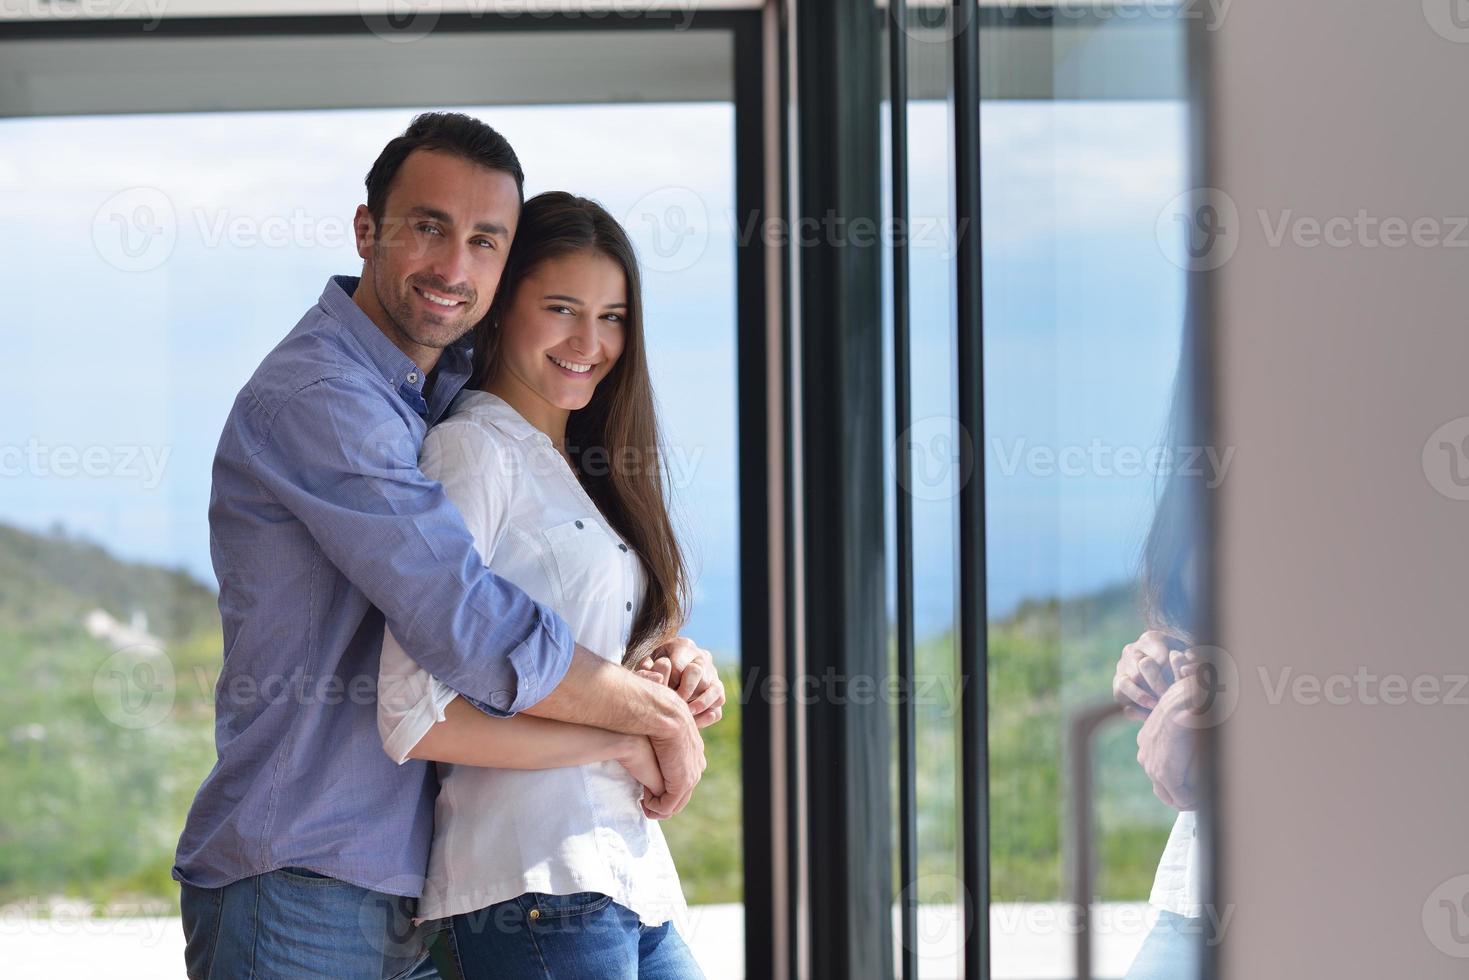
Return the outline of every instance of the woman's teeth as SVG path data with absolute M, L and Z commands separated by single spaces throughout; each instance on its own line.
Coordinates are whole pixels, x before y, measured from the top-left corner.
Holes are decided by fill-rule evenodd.
M 578 364 L 560 359 L 554 356 L 548 355 L 551 360 L 559 366 L 570 371 L 580 374 L 586 373 L 591 371 L 593 366 L 589 364 Z

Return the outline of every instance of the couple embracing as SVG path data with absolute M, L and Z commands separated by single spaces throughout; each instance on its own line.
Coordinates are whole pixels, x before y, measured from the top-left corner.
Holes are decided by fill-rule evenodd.
M 367 175 L 367 201 L 353 219 L 362 277 L 333 277 L 314 306 L 264 360 L 234 402 L 215 457 L 210 508 L 211 554 L 219 584 L 225 658 L 216 691 L 216 764 L 194 798 L 176 857 L 189 977 L 201 978 L 700 977 L 675 926 L 685 911 L 678 877 L 657 821 L 685 807 L 706 765 L 700 729 L 719 720 L 725 696 L 709 654 L 677 633 L 687 616 L 688 574 L 668 514 L 645 346 L 638 266 L 626 233 L 597 203 L 558 191 L 524 201 L 522 167 L 498 132 L 461 113 L 427 113 L 386 146 Z

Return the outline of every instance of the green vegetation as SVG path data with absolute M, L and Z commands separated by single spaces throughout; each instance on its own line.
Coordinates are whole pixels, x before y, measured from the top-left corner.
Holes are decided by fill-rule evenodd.
M 990 793 L 993 897 L 1005 901 L 1042 901 L 1063 898 L 1067 884 L 1060 845 L 1070 813 L 1063 775 L 1071 765 L 1063 748 L 1066 738 L 1063 720 L 1094 704 L 1110 700 L 1112 678 L 1122 646 L 1136 638 L 1141 628 L 1132 590 L 1119 586 L 1076 600 L 1028 603 L 1004 620 L 992 622 L 989 629 Z M 1100 732 L 1093 757 L 1098 894 L 1112 900 L 1139 900 L 1147 898 L 1158 859 L 1176 814 L 1157 800 L 1136 759 L 1136 724 L 1118 719 Z
M 37 535 L 0 526 L 0 903 L 64 894 L 106 905 L 117 902 L 177 903 L 170 871 L 176 840 L 196 788 L 213 763 L 213 686 L 220 664 L 220 637 L 214 591 L 181 572 L 120 562 L 95 546 L 57 533 Z M 990 625 L 990 730 L 992 877 L 995 900 L 1055 900 L 1065 886 L 1060 844 L 1065 820 L 1062 717 L 1108 695 L 1117 652 L 1139 632 L 1131 594 L 1115 588 L 1084 599 L 1033 603 Z M 740 901 L 740 680 L 732 669 L 724 675 L 730 698 L 723 721 L 705 732 L 709 769 L 689 809 L 664 825 L 691 903 Z M 953 640 L 948 634 L 924 641 L 918 652 L 920 893 L 933 900 L 951 899 L 955 859 L 957 686 Z M 1106 731 L 1097 752 L 1099 891 L 1110 899 L 1144 899 L 1173 814 L 1155 800 L 1134 758 L 1135 725 L 1120 723 Z M 141 611 L 151 632 L 166 648 L 174 679 L 171 705 L 159 723 L 135 728 L 114 723 L 108 690 L 113 645 L 88 633 L 83 620 L 95 608 L 125 622 Z
M 60 894 L 104 902 L 158 899 L 176 902 L 176 887 L 170 877 L 174 844 L 193 793 L 213 762 L 212 685 L 220 657 L 218 616 L 213 591 L 182 573 L 117 561 L 95 546 L 54 533 L 43 537 L 0 525 L 0 807 L 0 901 L 24 901 Z M 172 709 L 161 725 L 133 728 L 116 725 L 106 714 L 111 646 L 86 632 L 83 617 L 99 607 L 122 620 L 143 612 L 150 632 L 167 646 L 175 682 Z

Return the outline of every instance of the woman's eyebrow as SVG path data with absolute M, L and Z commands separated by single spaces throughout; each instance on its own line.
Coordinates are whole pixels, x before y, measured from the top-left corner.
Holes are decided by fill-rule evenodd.
M 543 296 L 543 300 L 556 300 L 580 305 L 584 305 L 584 301 L 579 298 L 561 294 L 549 294 Z M 606 304 L 606 308 L 627 308 L 626 302 L 618 302 L 616 303 Z

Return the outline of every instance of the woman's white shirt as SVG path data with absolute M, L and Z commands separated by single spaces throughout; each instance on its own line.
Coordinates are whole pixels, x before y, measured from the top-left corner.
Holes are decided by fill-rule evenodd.
M 1161 856 L 1149 900 L 1151 905 L 1189 918 L 1196 918 L 1203 915 L 1201 869 L 1195 811 L 1180 811 Z
M 641 812 L 642 786 L 616 762 L 552 769 L 514 771 L 438 763 L 440 784 L 428 873 L 417 915 L 429 919 L 474 911 L 528 892 L 561 893 L 600 892 L 635 912 L 646 926 L 683 918 L 687 907 L 661 828 Z M 640 560 L 605 521 L 549 438 L 498 396 L 468 389 L 457 397 L 447 418 L 428 432 L 419 463 L 424 474 L 438 481 L 461 512 L 487 567 L 561 615 L 578 643 L 606 659 L 620 663 L 646 583 Z M 415 664 L 391 634 L 385 631 L 379 678 L 378 721 L 386 752 L 400 764 L 458 694 Z

